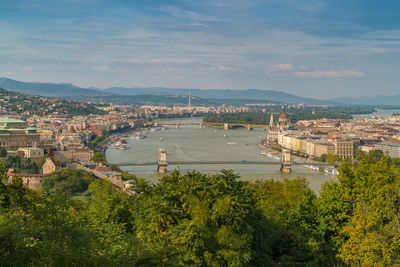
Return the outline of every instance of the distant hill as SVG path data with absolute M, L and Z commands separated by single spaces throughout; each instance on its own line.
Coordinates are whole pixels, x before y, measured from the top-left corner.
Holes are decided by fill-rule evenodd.
M 318 99 L 305 98 L 290 94 L 278 91 L 270 90 L 251 89 L 243 90 L 221 89 L 191 89 L 191 95 L 206 99 L 229 99 L 233 100 L 237 99 L 244 100 L 254 100 L 261 101 L 261 100 L 274 102 L 287 103 L 293 103 L 316 104 L 328 103 L 328 101 L 316 100 Z M 142 94 L 151 95 L 188 95 L 189 91 L 188 89 L 169 88 L 157 87 L 140 88 L 138 87 L 133 88 L 114 87 L 103 90 L 109 93 L 121 95 L 144 95 Z
M 27 82 L 22 82 L 6 78 L 0 78 L 0 87 L 10 91 L 32 95 L 38 95 L 52 97 L 59 97 L 83 100 L 92 100 L 95 98 L 100 101 L 108 102 L 112 99 L 113 103 L 135 104 L 140 103 L 156 104 L 159 99 L 161 103 L 171 103 L 176 96 L 188 96 L 188 89 L 155 87 L 143 88 L 132 88 L 114 87 L 105 89 L 91 88 L 83 88 L 67 83 L 49 83 Z M 194 97 L 198 97 L 197 103 L 207 104 L 217 104 L 223 103 L 227 99 L 226 104 L 235 103 L 239 104 L 254 103 L 263 103 L 267 102 L 296 104 L 300 103 L 307 104 L 327 104 L 331 102 L 316 99 L 300 97 L 295 95 L 273 90 L 264 90 L 254 89 L 242 90 L 220 89 L 192 89 L 190 94 Z M 179 105 L 183 100 L 180 98 L 175 98 Z M 162 101 L 164 96 L 169 96 L 166 101 Z
M 71 84 L 59 83 L 61 84 L 49 83 L 23 82 L 18 81 L 6 78 L 0 78 L 0 87 L 10 91 L 31 95 L 37 95 L 55 97 L 63 97 L 86 96 L 94 96 L 107 95 L 107 93 L 103 91 L 99 91 L 91 89 L 87 89 L 81 88 Z
M 345 97 L 335 98 L 329 99 L 330 101 L 341 104 L 354 105 L 383 105 L 388 106 L 390 105 L 395 106 L 399 106 L 400 104 L 400 94 L 397 95 L 387 96 L 380 95 L 371 97 L 361 97 L 357 98 L 349 97 Z

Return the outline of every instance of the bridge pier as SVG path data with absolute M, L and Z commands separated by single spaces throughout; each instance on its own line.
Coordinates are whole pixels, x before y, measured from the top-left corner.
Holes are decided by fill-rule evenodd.
M 158 127 L 158 123 L 156 122 L 152 125 L 154 125 L 154 127 Z
M 228 123 L 224 123 L 224 128 L 222 129 L 226 130 L 229 130 L 229 124 Z
M 178 122 L 176 125 L 176 129 L 179 129 L 180 125 Z
M 167 172 L 167 164 L 168 166 L 166 159 L 166 149 L 162 148 L 159 149 L 159 154 L 158 167 L 157 169 L 158 173 L 163 174 Z
M 202 129 L 203 127 L 203 123 L 199 123 L 199 128 Z
M 250 125 L 247 125 L 247 129 L 249 130 L 253 130 L 253 129 L 252 125 L 248 124 Z
M 292 167 L 291 156 L 290 151 L 289 151 L 285 149 L 285 150 L 282 151 L 282 161 L 280 171 L 283 172 L 291 172 L 291 165 Z

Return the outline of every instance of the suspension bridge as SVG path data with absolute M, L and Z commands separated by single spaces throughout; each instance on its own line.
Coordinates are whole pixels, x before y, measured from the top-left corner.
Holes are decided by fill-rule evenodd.
M 255 165 L 259 164 L 260 165 L 279 165 L 282 163 L 279 161 L 254 161 L 242 160 L 240 161 L 168 161 L 167 164 L 170 165 L 222 165 L 226 164 L 233 165 L 242 164 Z M 154 166 L 158 165 L 158 161 L 141 161 L 139 162 L 134 162 L 118 163 L 118 166 Z M 333 164 L 323 163 L 317 162 L 319 163 L 302 162 L 294 161 L 293 160 L 292 165 L 303 165 L 326 166 L 336 166 Z

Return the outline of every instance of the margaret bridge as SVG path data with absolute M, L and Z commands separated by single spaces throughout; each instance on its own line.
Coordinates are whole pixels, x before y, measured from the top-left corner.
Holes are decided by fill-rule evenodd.
M 156 122 L 152 125 L 156 127 L 163 126 L 174 126 L 178 129 L 182 126 L 198 126 L 200 129 L 206 126 L 209 127 L 223 128 L 225 130 L 241 127 L 248 128 L 246 129 L 251 130 L 254 128 L 266 128 L 270 127 L 268 125 L 252 124 L 231 123 L 218 123 L 202 122 L 194 123 L 196 122 L 184 123 L 181 122 L 177 123 L 164 123 Z

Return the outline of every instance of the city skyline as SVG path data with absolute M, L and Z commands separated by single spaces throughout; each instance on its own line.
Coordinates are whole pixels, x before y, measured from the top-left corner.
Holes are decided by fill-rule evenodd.
M 175 88 L 230 89 L 255 89 L 276 90 L 303 96 L 325 99 L 337 96 L 389 95 L 398 93 L 399 80 L 397 72 L 400 60 L 399 15 L 400 5 L 395 1 L 387 1 L 383 4 L 376 1 L 291 1 L 144 1 L 139 1 L 67 0 L 54 2 L 45 0 L 25 1 L 4 1 L 0 5 L 0 28 L 3 37 L 0 41 L 0 76 L 25 81 L 71 83 L 84 87 L 92 86 L 102 88 L 115 86 L 136 87 L 147 87 L 158 86 Z

